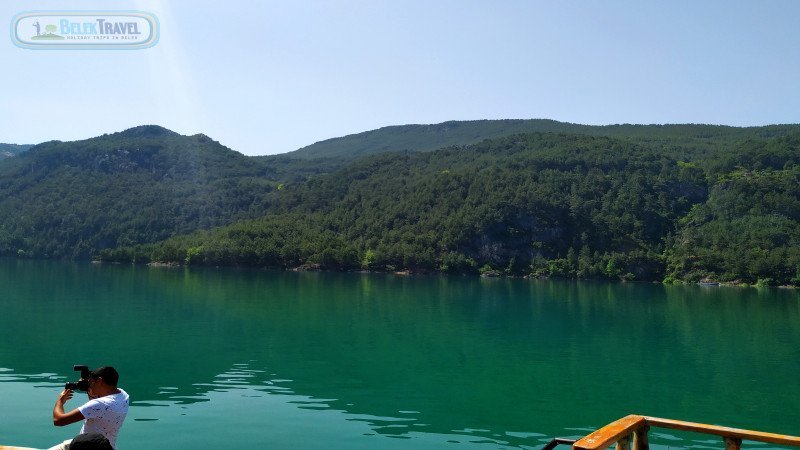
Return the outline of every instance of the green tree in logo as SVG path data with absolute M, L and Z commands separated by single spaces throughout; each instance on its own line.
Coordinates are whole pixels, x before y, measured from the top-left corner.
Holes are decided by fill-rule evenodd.
M 37 40 L 63 40 L 65 37 L 55 34 L 58 28 L 53 24 L 49 24 L 44 27 L 46 33 L 41 35 L 34 36 L 30 39 Z M 35 24 L 38 25 L 38 22 Z M 38 33 L 38 26 L 37 31 Z

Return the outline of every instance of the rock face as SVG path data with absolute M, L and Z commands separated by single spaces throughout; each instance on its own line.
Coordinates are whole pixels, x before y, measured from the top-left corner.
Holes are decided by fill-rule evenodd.
M 543 223 L 540 219 L 528 214 L 518 214 L 488 226 L 473 238 L 469 245 L 458 248 L 461 252 L 471 257 L 488 262 L 493 265 L 505 264 L 512 258 L 523 260 L 530 259 L 534 252 L 531 248 L 531 243 L 536 242 L 548 245 L 554 245 L 567 234 L 564 228 Z
M 13 157 L 33 147 L 32 145 L 28 145 L 8 144 L 0 143 L 0 160 L 8 158 Z

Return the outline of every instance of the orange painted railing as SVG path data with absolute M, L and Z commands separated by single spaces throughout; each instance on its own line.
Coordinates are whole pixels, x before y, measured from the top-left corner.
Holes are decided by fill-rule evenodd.
M 666 428 L 714 435 L 722 437 L 726 450 L 739 450 L 742 440 L 746 440 L 790 446 L 800 446 L 800 437 L 740 429 L 638 415 L 629 415 L 603 427 L 579 440 L 573 444 L 573 450 L 602 450 L 615 443 L 617 450 L 649 450 L 648 433 L 651 427 Z

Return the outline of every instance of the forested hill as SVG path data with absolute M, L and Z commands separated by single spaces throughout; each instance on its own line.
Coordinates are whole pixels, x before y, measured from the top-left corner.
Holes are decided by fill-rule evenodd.
M 646 280 L 712 280 L 800 284 L 800 127 L 791 125 L 745 128 L 691 125 L 589 127 L 539 121 L 570 132 L 519 134 L 428 151 L 435 140 L 407 151 L 367 155 L 305 159 L 284 155 L 247 158 L 204 135 L 184 136 L 157 126 L 143 126 L 82 141 L 41 143 L 14 157 L 0 160 L 0 255 L 19 256 L 264 266 L 290 268 L 302 265 L 338 270 L 400 270 Z M 494 121 L 479 121 L 471 133 L 478 137 Z M 455 123 L 465 137 L 470 123 Z
M 157 126 L 141 126 L 121 132 L 75 142 L 52 141 L 40 144 L 17 156 L 0 161 L 0 255 L 46 257 L 88 258 L 99 249 L 159 240 L 198 229 L 227 224 L 242 219 L 260 216 L 265 211 L 264 196 L 276 187 L 275 173 L 268 167 L 221 145 L 204 135 L 184 136 Z
M 260 266 L 289 268 L 303 265 L 338 270 L 398 270 L 643 280 L 710 280 L 773 284 L 800 284 L 800 133 L 768 133 L 750 129 L 749 138 L 731 142 L 711 136 L 707 145 L 682 146 L 679 142 L 648 135 L 643 139 L 624 139 L 573 134 L 533 133 L 426 152 L 387 153 L 364 158 L 330 175 L 324 175 L 270 194 L 274 201 L 268 216 L 153 244 L 103 252 L 103 259 L 122 261 L 157 261 L 195 264 Z
M 542 119 L 525 120 L 498 120 L 452 121 L 429 125 L 412 125 L 392 126 L 322 141 L 284 155 L 299 158 L 329 158 L 350 159 L 390 151 L 432 151 L 446 146 L 475 144 L 486 139 L 494 139 L 515 134 L 543 132 L 615 137 L 626 141 L 661 145 L 708 148 L 731 144 L 748 139 L 762 139 L 780 136 L 800 130 L 797 125 L 776 125 L 760 127 L 736 127 L 709 125 L 617 125 L 595 126 L 575 124 Z
M 10 157 L 14 156 L 27 150 L 34 145 L 30 145 L 10 144 L 0 143 L 0 160 Z

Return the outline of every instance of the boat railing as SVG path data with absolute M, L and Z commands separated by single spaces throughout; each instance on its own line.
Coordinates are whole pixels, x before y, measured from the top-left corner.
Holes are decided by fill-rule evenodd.
M 568 445 L 572 445 L 578 441 L 574 439 L 562 438 L 553 438 L 549 443 L 544 446 L 541 450 L 552 450 L 559 445 L 565 444 Z M 0 450 L 2 450 L 1 446 Z
M 646 416 L 636 415 L 629 415 L 607 425 L 576 441 L 571 439 L 561 438 L 552 439 L 542 450 L 551 450 L 562 444 L 572 444 L 572 450 L 602 450 L 614 444 L 616 450 L 649 450 L 648 434 L 651 427 L 665 428 L 714 435 L 722 437 L 726 450 L 740 450 L 742 441 L 746 440 L 788 446 L 800 446 L 800 437 L 712 425 Z M 29 448 L 0 446 L 0 450 L 35 450 Z
M 575 442 L 572 447 L 573 450 L 601 450 L 615 444 L 615 450 L 649 450 L 648 434 L 651 427 L 663 428 L 714 435 L 721 437 L 727 450 L 739 450 L 743 440 L 754 441 L 789 446 L 800 446 L 800 437 L 712 425 L 646 416 L 636 415 L 629 415 L 607 425 Z

